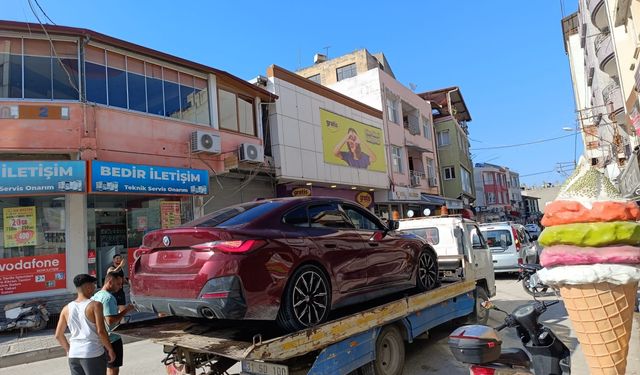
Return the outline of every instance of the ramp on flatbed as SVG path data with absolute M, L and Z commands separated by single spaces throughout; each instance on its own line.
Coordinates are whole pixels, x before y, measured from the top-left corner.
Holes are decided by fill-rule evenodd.
M 430 291 L 409 296 L 357 313 L 353 314 L 304 330 L 282 336 L 275 326 L 266 322 L 254 321 L 227 321 L 219 320 L 194 322 L 175 317 L 160 318 L 153 320 L 121 325 L 116 331 L 120 334 L 141 339 L 150 339 L 156 343 L 173 347 L 178 347 L 201 353 L 206 353 L 236 360 L 261 360 L 279 362 L 318 350 L 373 328 L 393 322 L 432 306 L 464 294 L 472 294 L 475 289 L 475 281 L 461 281 L 445 285 Z

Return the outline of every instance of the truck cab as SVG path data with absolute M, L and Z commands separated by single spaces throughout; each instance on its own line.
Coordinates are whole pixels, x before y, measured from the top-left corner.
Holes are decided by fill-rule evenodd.
M 399 230 L 412 233 L 422 238 L 433 246 L 438 256 L 440 279 L 446 282 L 460 280 L 464 278 L 468 280 L 475 280 L 478 286 L 484 288 L 488 297 L 493 297 L 496 293 L 495 280 L 492 255 L 476 221 L 465 219 L 460 216 L 441 216 L 439 217 L 424 217 L 399 220 Z

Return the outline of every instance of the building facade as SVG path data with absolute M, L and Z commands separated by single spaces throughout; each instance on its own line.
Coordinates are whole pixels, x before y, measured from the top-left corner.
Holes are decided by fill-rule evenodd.
M 228 73 L 89 30 L 60 26 L 45 26 L 49 35 L 42 33 L 42 25 L 2 21 L 0 27 L 0 203 L 1 210 L 0 261 L 3 271 L 0 283 L 0 305 L 16 299 L 48 298 L 54 314 L 59 306 L 55 301 L 65 301 L 75 289 L 71 280 L 75 274 L 88 272 L 102 278 L 114 254 L 123 253 L 130 258 L 147 231 L 179 225 L 228 202 L 221 202 L 216 192 L 220 190 L 253 199 L 244 189 L 249 169 L 255 176 L 264 165 L 264 160 L 238 151 L 251 149 L 260 151 L 263 146 L 263 103 L 275 101 L 275 95 Z M 254 196 L 275 195 L 274 184 L 267 184 L 263 189 L 254 189 Z
M 278 186 L 278 196 L 285 197 L 310 195 L 315 196 L 334 196 L 355 201 L 372 211 L 375 203 L 374 196 L 376 191 L 385 191 L 389 190 L 388 165 L 385 150 L 385 140 L 382 117 L 383 112 L 280 67 L 273 65 L 267 69 L 267 79 L 264 83 L 266 88 L 278 96 L 278 101 L 270 106 L 269 119 L 270 142 Z
M 565 48 L 569 59 L 578 119 L 578 130 L 582 135 L 585 147 L 585 156 L 591 164 L 600 168 L 614 181 L 623 194 L 629 197 L 637 197 L 636 191 L 640 185 L 640 170 L 638 166 L 638 151 L 640 127 L 640 105 L 638 101 L 638 83 L 640 82 L 638 45 L 640 45 L 640 5 L 637 1 L 617 0 L 580 0 L 578 11 L 562 20 Z
M 539 198 L 525 194 L 522 194 L 524 210 L 524 219 L 525 223 L 539 223 L 542 217 L 539 202 L 540 198 Z
M 419 94 L 422 98 L 432 103 L 433 109 L 433 114 L 437 143 L 437 150 L 443 194 L 445 197 L 460 200 L 466 209 L 476 200 L 473 173 L 473 166 L 469 150 L 468 127 L 471 117 L 459 87 L 451 87 Z
M 389 167 L 387 171 L 389 187 L 386 191 L 375 191 L 375 212 L 382 217 L 387 218 L 415 217 L 439 212 L 441 207 L 446 204 L 445 200 L 438 196 L 440 192 L 439 172 L 430 102 L 422 99 L 412 91 L 396 80 L 390 67 L 383 54 L 371 54 L 365 49 L 329 60 L 316 56 L 316 62 L 313 66 L 297 71 L 299 75 L 321 84 L 379 110 L 383 113 L 383 128 L 386 141 L 385 154 Z

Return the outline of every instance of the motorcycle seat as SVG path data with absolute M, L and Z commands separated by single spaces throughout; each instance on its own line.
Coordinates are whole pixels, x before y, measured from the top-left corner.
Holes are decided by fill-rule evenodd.
M 542 267 L 540 264 L 522 264 L 521 266 L 523 270 L 537 271 L 543 268 Z
M 7 311 L 14 308 L 22 307 L 26 304 L 25 303 L 24 301 L 20 301 L 12 303 L 11 303 L 4 306 L 4 311 Z
M 515 348 L 517 349 L 502 349 L 499 359 L 494 362 L 509 365 L 513 365 L 525 367 L 530 367 L 531 363 L 531 360 L 527 354 L 523 349 Z

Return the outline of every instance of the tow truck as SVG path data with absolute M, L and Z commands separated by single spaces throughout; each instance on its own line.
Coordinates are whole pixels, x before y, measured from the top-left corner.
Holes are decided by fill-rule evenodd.
M 284 334 L 268 322 L 219 320 L 205 322 L 170 316 L 133 323 L 123 324 L 116 330 L 119 334 L 138 339 L 148 339 L 164 347 L 164 362 L 168 374 L 205 374 L 209 375 L 226 374 L 237 363 L 241 363 L 241 374 L 260 375 L 335 374 L 362 374 L 391 375 L 402 374 L 404 366 L 405 342 L 411 342 L 438 325 L 458 319 L 475 321 L 485 313 L 477 294 L 477 281 L 473 278 L 465 278 L 465 274 L 472 274 L 475 263 L 469 261 L 471 254 L 456 255 L 462 269 L 457 280 L 447 279 L 438 287 L 430 291 L 393 297 L 383 301 L 374 301 L 342 312 L 328 322 L 294 333 Z

